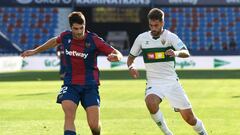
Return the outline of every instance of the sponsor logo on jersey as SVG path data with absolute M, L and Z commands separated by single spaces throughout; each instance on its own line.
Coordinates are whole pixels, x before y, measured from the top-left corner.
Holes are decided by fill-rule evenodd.
M 83 53 L 75 51 L 70 51 L 66 49 L 65 50 L 65 54 L 70 56 L 81 57 L 85 59 L 87 58 L 88 54 L 89 53 Z
M 165 57 L 164 52 L 152 52 L 147 54 L 147 58 L 152 60 L 159 59 L 164 59 Z

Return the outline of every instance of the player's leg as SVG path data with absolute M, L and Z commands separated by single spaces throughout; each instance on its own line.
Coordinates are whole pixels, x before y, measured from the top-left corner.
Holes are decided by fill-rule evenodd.
M 62 108 L 64 112 L 65 117 L 64 126 L 64 135 L 76 135 L 75 129 L 75 125 L 74 122 L 76 114 L 77 106 L 73 101 L 69 100 L 65 100 L 60 104 L 62 104 Z
M 192 108 L 189 100 L 181 85 L 178 81 L 179 80 L 174 80 L 170 82 L 172 88 L 168 90 L 165 94 L 166 98 L 169 100 L 170 104 L 174 107 L 175 111 L 179 111 L 182 116 L 182 117 L 188 124 L 192 125 L 196 132 L 201 135 L 207 135 L 206 131 L 201 121 L 195 117 L 194 113 L 193 113 L 191 108 Z
M 195 116 L 193 112 L 192 113 L 192 109 L 186 109 L 184 110 L 179 110 L 180 113 L 182 117 L 189 125 L 193 126 L 193 129 L 200 135 L 207 135 L 206 129 L 205 128 L 201 120 L 196 117 Z
M 160 102 L 161 104 L 162 99 L 160 98 L 161 96 L 161 94 L 152 87 L 148 87 L 146 90 L 146 94 L 145 101 L 147 107 L 150 113 L 152 118 L 155 122 L 165 135 L 172 135 L 172 133 L 167 126 L 167 125 L 164 119 L 163 115 L 160 110 L 159 107 Z
M 86 110 L 88 124 L 91 130 L 93 135 L 100 135 L 101 127 L 99 118 L 100 114 L 98 113 L 100 113 L 99 108 L 99 106 L 89 106 L 91 107 L 87 107 Z
M 91 130 L 93 135 L 100 135 L 101 130 L 100 119 L 100 98 L 98 90 L 98 86 L 96 85 L 92 86 L 86 86 L 82 95 L 81 102 L 82 106 L 85 108 L 87 117 L 88 124 Z
M 75 129 L 75 125 L 74 123 L 77 107 L 80 100 L 80 97 L 78 92 L 77 91 L 78 88 L 75 86 L 72 85 L 68 86 L 62 86 L 61 90 L 58 95 L 57 99 L 57 103 L 60 103 L 64 112 L 64 135 L 76 135 Z

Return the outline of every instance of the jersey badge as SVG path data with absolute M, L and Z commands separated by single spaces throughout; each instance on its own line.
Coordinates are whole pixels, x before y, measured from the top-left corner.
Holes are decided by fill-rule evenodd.
M 165 40 L 161 40 L 162 45 L 165 45 L 166 41 Z

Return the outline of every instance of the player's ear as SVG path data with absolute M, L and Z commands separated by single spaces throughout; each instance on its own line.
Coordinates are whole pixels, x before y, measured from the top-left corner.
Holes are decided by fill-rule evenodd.
M 164 26 L 165 22 L 163 21 L 161 21 L 160 24 L 162 27 Z

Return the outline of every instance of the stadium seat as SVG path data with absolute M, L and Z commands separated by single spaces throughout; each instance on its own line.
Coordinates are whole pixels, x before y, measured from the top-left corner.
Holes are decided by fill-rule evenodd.
M 208 44 L 213 44 L 213 48 L 217 50 L 221 50 L 222 49 L 221 45 L 224 43 L 229 43 L 230 38 L 240 39 L 240 34 L 237 34 L 240 29 L 240 9 L 235 7 L 196 7 L 192 8 L 188 7 L 175 7 L 173 8 L 163 8 L 163 9 L 167 15 L 166 20 L 165 27 L 173 32 L 175 31 L 188 47 L 192 49 L 201 49 L 208 48 Z M 174 14 L 176 16 L 175 18 L 167 19 L 167 16 L 170 17 Z M 238 42 L 238 48 L 240 48 L 240 44 Z M 182 32 L 182 34 L 178 33 Z
M 49 38 L 53 37 L 54 35 L 54 31 L 57 27 L 58 15 L 55 14 L 58 13 L 58 8 L 25 8 L 17 7 L 19 8 L 13 7 L 1 7 L 0 10 L 0 20 L 4 23 L 1 23 L 0 27 L 0 31 L 1 31 L 6 35 L 7 35 L 9 39 L 20 46 L 23 50 L 28 49 L 35 47 L 35 45 L 47 40 Z M 54 53 L 54 49 L 51 50 L 47 52 L 50 53 L 48 52 Z

